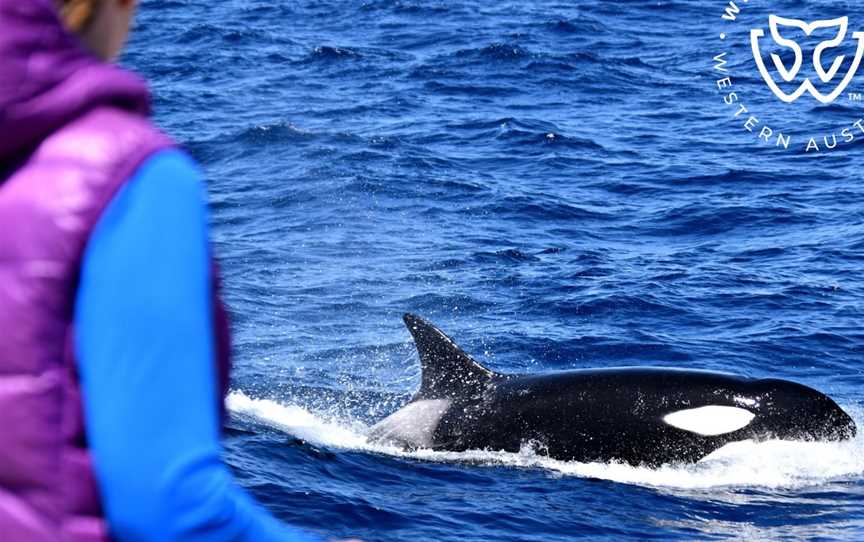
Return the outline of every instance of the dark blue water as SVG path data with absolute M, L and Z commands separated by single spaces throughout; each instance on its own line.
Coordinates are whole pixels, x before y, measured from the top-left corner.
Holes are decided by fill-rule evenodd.
M 329 537 L 357 536 L 367 540 L 555 541 L 577 539 L 864 539 L 864 444 L 744 443 L 696 465 L 654 469 L 553 462 L 531 453 L 405 454 L 365 442 L 367 427 L 399 407 L 419 385 L 419 364 L 400 316 L 410 310 L 433 320 L 490 367 L 503 372 L 548 371 L 584 367 L 654 365 L 729 371 L 797 380 L 827 392 L 862 422 L 864 287 L 864 135 L 830 152 L 804 152 L 802 134 L 838 133 L 864 115 L 862 104 L 844 95 L 828 106 L 806 96 L 787 106 L 771 95 L 756 70 L 745 34 L 720 19 L 724 3 L 713 0 L 472 2 L 403 0 L 263 2 L 145 1 L 125 61 L 152 81 L 157 120 L 202 162 L 210 182 L 214 232 L 235 327 L 237 363 L 226 456 L 240 482 L 279 517 Z M 740 25 L 764 25 L 768 11 L 811 21 L 849 15 L 850 32 L 864 28 L 864 7 L 859 1 L 751 1 Z M 717 88 L 713 57 L 725 50 L 718 33 L 728 31 L 736 85 L 761 123 L 750 133 Z M 757 137 L 763 124 L 796 136 L 789 151 Z M 864 92 L 864 68 L 847 92 Z

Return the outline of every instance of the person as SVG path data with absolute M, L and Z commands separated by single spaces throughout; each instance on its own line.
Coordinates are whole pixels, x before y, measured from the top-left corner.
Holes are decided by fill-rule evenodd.
M 65 541 L 314 541 L 319 537 L 278 522 L 236 485 L 221 458 L 219 441 L 229 362 L 228 331 L 210 252 L 202 175 L 190 157 L 148 121 L 148 91 L 141 79 L 109 62 L 122 50 L 136 6 L 136 0 L 0 0 L 0 417 L 0 539 L 18 542 Z

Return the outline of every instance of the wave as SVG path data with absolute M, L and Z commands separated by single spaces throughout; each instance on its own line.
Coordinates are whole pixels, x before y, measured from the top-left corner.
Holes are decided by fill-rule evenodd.
M 364 57 L 360 52 L 354 49 L 346 47 L 328 46 L 316 46 L 304 60 L 309 61 L 327 60 L 360 59 Z
M 555 460 L 538 454 L 528 445 L 517 453 L 482 450 L 452 452 L 427 450 L 405 451 L 399 448 L 370 442 L 367 437 L 369 426 L 354 420 L 333 418 L 313 413 L 300 405 L 284 404 L 272 400 L 252 398 L 242 391 L 232 391 L 227 398 L 226 405 L 231 413 L 249 418 L 317 446 L 373 453 L 425 461 L 544 469 L 556 475 L 596 479 L 649 487 L 680 489 L 704 489 L 722 487 L 787 488 L 811 487 L 833 481 L 864 478 L 864 431 L 853 441 L 838 443 L 775 441 L 758 442 L 746 441 L 728 444 L 695 464 L 662 466 L 658 468 L 636 467 L 616 462 L 602 463 L 585 463 Z M 861 427 L 863 417 L 860 409 L 848 409 Z
M 516 60 L 532 57 L 532 52 L 521 46 L 512 43 L 500 42 L 495 42 L 483 47 L 466 49 L 462 49 L 455 52 L 455 57 L 469 57 L 489 61 L 499 61 Z

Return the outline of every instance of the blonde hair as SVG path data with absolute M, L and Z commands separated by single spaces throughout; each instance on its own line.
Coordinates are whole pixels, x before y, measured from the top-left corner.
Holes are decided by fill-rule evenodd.
M 80 33 L 85 31 L 95 18 L 101 4 L 101 0 L 55 0 L 59 10 L 60 18 L 68 29 L 75 33 Z

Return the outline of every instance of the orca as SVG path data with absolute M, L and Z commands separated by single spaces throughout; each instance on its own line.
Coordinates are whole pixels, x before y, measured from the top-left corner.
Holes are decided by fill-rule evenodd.
M 498 374 L 481 365 L 436 327 L 416 315 L 406 314 L 403 319 L 414 339 L 422 367 L 421 387 L 408 404 L 371 428 L 369 440 L 412 450 L 423 448 L 448 451 L 485 450 L 516 452 L 528 444 L 539 454 L 562 460 L 584 462 L 617 462 L 655 467 L 665 464 L 694 463 L 730 442 L 771 440 L 836 441 L 854 438 L 857 429 L 854 420 L 826 395 L 799 383 L 773 378 L 757 379 L 725 373 L 653 367 L 600 368 L 537 374 Z

